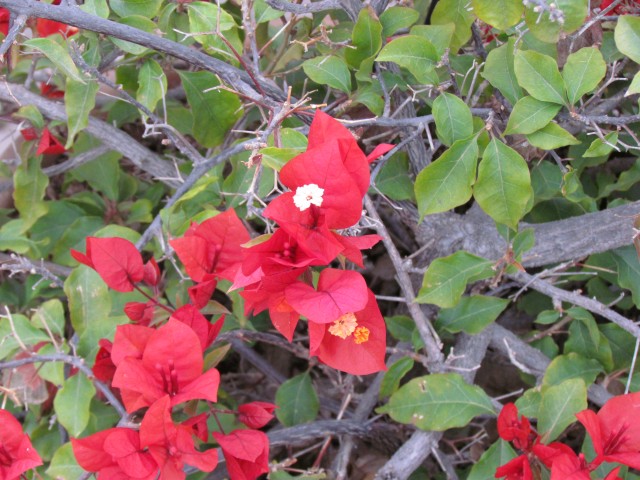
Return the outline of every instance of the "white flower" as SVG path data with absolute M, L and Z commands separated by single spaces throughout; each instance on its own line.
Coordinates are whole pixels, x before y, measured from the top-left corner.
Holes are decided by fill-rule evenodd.
M 322 206 L 324 189 L 315 184 L 307 184 L 297 188 L 293 200 L 296 207 L 301 211 L 308 209 L 313 204 L 319 207 Z

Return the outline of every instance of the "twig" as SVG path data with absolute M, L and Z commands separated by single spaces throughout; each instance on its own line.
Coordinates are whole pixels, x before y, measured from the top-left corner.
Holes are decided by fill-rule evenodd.
M 16 38 L 18 34 L 24 27 L 28 18 L 26 15 L 20 14 L 15 18 L 12 24 L 10 29 L 7 34 L 3 42 L 0 46 L 0 59 L 8 52 Z

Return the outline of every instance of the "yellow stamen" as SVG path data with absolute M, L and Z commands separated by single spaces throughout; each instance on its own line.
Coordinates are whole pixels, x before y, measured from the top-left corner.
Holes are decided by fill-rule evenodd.
M 355 330 L 354 336 L 354 340 L 356 344 L 360 344 L 365 342 L 368 341 L 369 336 L 370 332 L 368 328 L 364 327 L 357 327 Z
M 356 329 L 357 325 L 357 319 L 353 313 L 349 312 L 339 317 L 329 328 L 329 333 L 330 333 L 343 339 L 345 339 L 351 335 Z

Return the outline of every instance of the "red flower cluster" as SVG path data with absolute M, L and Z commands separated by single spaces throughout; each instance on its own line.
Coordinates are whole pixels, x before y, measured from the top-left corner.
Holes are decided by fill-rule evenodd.
M 640 416 L 640 392 L 615 397 L 606 403 L 597 414 L 590 410 L 585 410 L 575 415 L 585 427 L 591 438 L 597 456 L 589 463 L 583 453 L 577 454 L 566 445 L 556 442 L 545 445 L 540 442 L 541 438 L 531 427 L 529 420 L 525 417 L 518 418 L 518 410 L 513 403 L 505 405 L 498 418 L 498 431 L 501 438 L 512 443 L 522 454 L 496 470 L 495 478 L 506 477 L 506 480 L 532 480 L 540 477 L 539 473 L 543 466 L 551 470 L 550 480 L 590 480 L 592 472 L 604 462 L 618 463 L 636 469 L 640 468 L 640 426 L 637 421 Z M 621 467 L 616 467 L 607 474 L 604 480 L 619 480 L 618 473 Z
M 5 480 L 18 480 L 25 472 L 42 464 L 42 461 L 36 450 L 34 449 L 28 436 L 23 433 L 22 425 L 13 417 L 13 415 L 5 410 L 0 409 L 0 479 Z
M 54 34 L 59 33 L 66 37 L 68 37 L 78 33 L 78 29 L 60 22 L 39 18 L 36 21 L 36 30 L 39 37 L 46 37 Z M 8 34 L 9 26 L 9 21 L 10 11 L 4 8 L 0 8 L 0 30 L 5 36 Z M 61 0 L 54 0 L 53 5 L 59 5 Z
M 48 128 L 43 129 L 40 136 L 34 127 L 30 127 L 21 130 L 20 132 L 23 138 L 27 141 L 35 140 L 39 138 L 38 147 L 36 151 L 36 155 L 46 154 L 51 155 L 56 155 L 64 153 L 66 149 L 55 136 L 52 135 Z

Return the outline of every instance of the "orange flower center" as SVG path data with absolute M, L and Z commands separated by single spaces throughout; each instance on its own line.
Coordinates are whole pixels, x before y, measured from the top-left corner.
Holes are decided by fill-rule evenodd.
M 358 327 L 355 329 L 354 336 L 354 340 L 356 344 L 360 344 L 365 342 L 368 341 L 369 336 L 370 332 L 368 328 L 364 327 Z
M 351 311 L 339 317 L 329 328 L 329 333 L 330 333 L 343 339 L 345 339 L 351 335 L 356 329 L 357 325 L 357 320 L 355 316 Z

